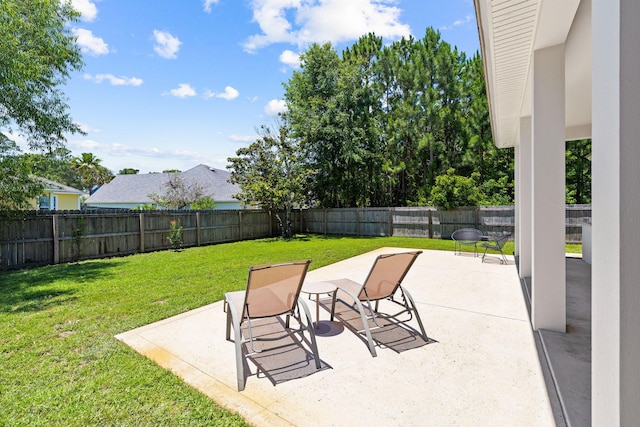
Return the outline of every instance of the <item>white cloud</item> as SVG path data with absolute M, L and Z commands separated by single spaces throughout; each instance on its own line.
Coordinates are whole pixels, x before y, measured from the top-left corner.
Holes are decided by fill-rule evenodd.
M 78 125 L 83 132 L 88 133 L 92 132 L 95 133 L 99 133 L 100 131 L 99 129 L 95 128 L 94 128 L 88 124 L 79 122 L 75 123 Z
M 179 169 L 186 170 L 200 164 L 205 164 L 224 169 L 226 165 L 226 157 L 217 158 L 200 152 L 176 149 L 167 149 L 151 146 L 138 145 L 134 146 L 113 142 L 104 143 L 88 139 L 83 140 L 72 140 L 67 143 L 67 147 L 76 153 L 91 151 L 99 158 L 103 160 L 102 165 L 114 171 L 127 167 L 136 167 L 142 173 L 157 172 L 167 169 Z
M 238 97 L 239 95 L 239 91 L 234 88 L 230 86 L 226 86 L 224 92 L 217 95 L 217 97 L 228 100 L 232 100 Z
M 450 30 L 454 28 L 468 23 L 472 21 L 475 18 L 470 14 L 469 14 L 463 19 L 459 19 L 455 21 L 452 25 L 440 27 L 440 30 Z
M 196 96 L 196 92 L 194 88 L 192 88 L 189 84 L 185 83 L 180 83 L 177 88 L 170 90 L 168 94 L 169 95 L 180 98 L 184 98 Z
M 299 68 L 300 62 L 300 55 L 290 50 L 284 50 L 279 57 L 280 62 L 293 68 Z
M 21 149 L 19 150 L 27 151 L 29 150 L 29 146 L 27 138 L 20 134 L 15 132 L 16 131 L 3 131 L 4 135 L 10 140 L 14 142 Z
M 105 144 L 102 144 L 96 141 L 87 139 L 88 140 L 77 140 L 68 142 L 68 145 L 74 148 L 81 150 L 94 150 L 98 148 L 103 148 Z
M 81 49 L 82 53 L 87 53 L 94 56 L 104 55 L 109 53 L 109 49 L 108 44 L 104 42 L 104 40 L 98 37 L 94 36 L 90 30 L 83 29 L 79 28 L 72 29 L 73 34 L 77 37 L 77 42 Z
M 255 136 L 243 135 L 229 135 L 228 138 L 233 141 L 236 142 L 252 142 L 256 140 L 258 138 L 254 135 Z
M 275 117 L 280 113 L 287 111 L 286 101 L 282 100 L 274 99 L 269 101 L 265 107 L 264 110 L 267 115 L 271 117 Z
M 356 39 L 370 32 L 386 38 L 395 39 L 412 34 L 409 26 L 400 22 L 400 9 L 394 6 L 398 0 L 289 0 L 254 0 L 250 3 L 253 10 L 253 20 L 258 23 L 263 33 L 250 36 L 244 44 L 245 51 L 251 52 L 274 43 L 284 42 L 303 46 L 313 42 L 330 42 L 334 43 Z
M 171 59 L 175 59 L 182 43 L 178 38 L 172 35 L 168 32 L 154 30 L 154 39 L 156 43 L 154 46 L 154 51 L 159 55 L 164 58 Z
M 101 83 L 106 80 L 113 86 L 139 86 L 143 83 L 142 79 L 134 77 L 128 77 L 120 76 L 122 77 L 117 77 L 111 74 L 97 74 L 94 76 L 90 74 L 85 74 L 84 78 L 88 80 L 92 80 L 97 83 Z
M 83 21 L 90 22 L 94 21 L 97 16 L 98 10 L 94 3 L 89 0 L 71 0 L 72 5 L 74 9 L 81 13 L 81 18 Z
M 226 86 L 224 92 L 218 93 L 214 92 L 210 90 L 206 90 L 203 95 L 205 99 L 217 98 L 221 98 L 227 100 L 233 100 L 239 96 L 239 91 L 234 88 L 230 86 Z
M 211 6 L 218 3 L 219 0 L 205 0 L 204 3 L 204 11 L 208 13 L 212 12 L 211 11 Z

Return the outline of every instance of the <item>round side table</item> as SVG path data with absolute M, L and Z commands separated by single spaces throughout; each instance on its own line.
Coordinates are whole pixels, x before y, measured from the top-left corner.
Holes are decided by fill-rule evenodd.
M 330 331 L 331 327 L 327 324 L 322 324 L 319 319 L 320 294 L 326 294 L 330 296 L 336 291 L 337 287 L 333 284 L 329 282 L 305 282 L 301 288 L 301 292 L 310 295 L 308 296 L 315 295 L 316 311 L 316 321 L 314 325 L 316 335 L 321 335 Z

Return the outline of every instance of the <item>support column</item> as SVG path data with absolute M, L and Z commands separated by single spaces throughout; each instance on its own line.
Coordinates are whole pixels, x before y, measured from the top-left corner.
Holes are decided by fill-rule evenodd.
M 518 141 L 514 148 L 514 232 L 513 236 L 514 244 L 514 255 L 519 258 L 520 252 L 520 226 L 521 222 L 520 215 L 520 180 L 519 176 L 520 166 L 520 145 Z
M 531 246 L 532 242 L 531 237 L 531 203 L 532 199 L 531 186 L 532 173 L 531 172 L 532 153 L 531 142 L 531 116 L 520 118 L 519 140 L 519 144 L 517 152 L 518 160 L 517 176 L 518 188 L 518 197 L 517 204 L 519 213 L 518 236 L 519 272 L 521 278 L 531 278 L 531 257 L 532 251 Z
M 632 426 L 637 425 L 640 415 L 638 400 L 640 393 L 640 264 L 637 257 L 640 252 L 640 170 L 637 163 L 640 158 L 640 86 L 638 82 L 640 34 L 640 3 L 636 0 L 592 0 L 592 80 L 593 84 L 592 101 L 592 245 L 592 425 Z
M 532 198 L 531 215 L 532 257 L 532 323 L 535 330 L 544 329 L 566 332 L 566 275 L 565 252 L 565 60 L 564 43 L 535 51 L 533 55 L 533 104 L 532 127 Z

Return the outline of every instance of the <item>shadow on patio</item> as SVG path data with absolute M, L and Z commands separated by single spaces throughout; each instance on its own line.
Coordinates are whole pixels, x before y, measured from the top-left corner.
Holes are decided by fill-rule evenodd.
M 417 340 L 410 328 L 384 327 L 375 334 L 378 357 L 372 358 L 365 342 L 347 326 L 334 322 L 329 334 L 317 337 L 322 369 L 316 371 L 306 351 L 293 342 L 290 349 L 250 358 L 246 368 L 251 372 L 243 392 L 237 392 L 233 342 L 225 341 L 225 315 L 222 301 L 121 334 L 117 338 L 172 372 L 223 406 L 240 414 L 251 424 L 268 426 L 281 425 L 311 426 L 340 425 L 507 425 L 554 426 L 554 416 L 528 315 L 526 303 L 512 258 L 509 265 L 481 263 L 479 257 L 455 256 L 452 252 L 423 251 L 402 283 L 415 299 L 430 341 Z M 308 272 L 307 281 L 318 281 L 342 278 L 363 281 L 377 254 L 406 251 L 400 248 L 382 248 L 377 250 Z M 326 308 L 320 312 L 321 320 L 330 318 Z M 341 307 L 342 320 L 350 315 Z
M 580 258 L 566 257 L 566 275 L 567 329 L 565 333 L 541 329 L 536 334 L 540 356 L 542 360 L 552 400 L 557 400 L 554 409 L 557 425 L 591 426 L 591 266 Z M 523 284 L 528 299 L 527 304 L 530 311 L 531 280 L 527 278 Z

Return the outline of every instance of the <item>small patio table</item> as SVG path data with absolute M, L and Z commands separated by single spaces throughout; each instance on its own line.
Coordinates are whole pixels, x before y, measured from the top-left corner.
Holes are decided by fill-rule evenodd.
M 301 289 L 301 293 L 309 294 L 309 298 L 313 294 L 315 295 L 316 309 L 316 321 L 314 326 L 316 335 L 323 335 L 331 330 L 330 326 L 325 324 L 321 324 L 319 320 L 319 316 L 320 294 L 326 294 L 330 296 L 335 292 L 337 288 L 333 283 L 320 281 L 318 282 L 305 282 Z

